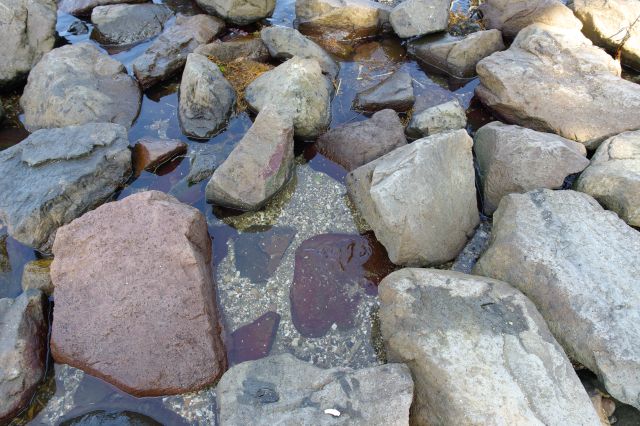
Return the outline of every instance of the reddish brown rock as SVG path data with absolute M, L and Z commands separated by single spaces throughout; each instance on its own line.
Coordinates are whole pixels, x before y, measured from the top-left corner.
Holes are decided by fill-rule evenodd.
M 232 333 L 229 354 L 230 362 L 234 364 L 255 360 L 266 357 L 270 352 L 274 341 L 281 317 L 277 312 L 267 312 L 253 322 L 243 326 Z
M 105 380 L 136 396 L 151 396 L 182 393 L 197 390 L 215 382 L 226 368 L 226 358 L 220 332 L 211 264 L 211 242 L 204 216 L 196 209 L 181 203 L 170 196 L 154 190 L 132 195 L 120 201 L 106 204 L 59 229 L 53 247 L 55 257 L 51 269 L 56 301 L 51 340 L 51 351 L 56 362 L 68 364 Z
M 159 166 L 176 156 L 187 152 L 187 144 L 181 141 L 177 140 L 149 139 L 144 138 L 137 141 L 133 151 L 135 170 L 137 176 L 141 171 L 146 170 L 152 171 Z

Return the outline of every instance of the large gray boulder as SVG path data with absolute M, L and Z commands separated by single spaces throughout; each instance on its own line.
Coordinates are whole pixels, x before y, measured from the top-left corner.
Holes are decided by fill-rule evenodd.
M 133 3 L 143 3 L 148 0 L 59 0 L 59 7 L 60 11 L 66 13 L 77 16 L 82 17 L 90 16 L 92 11 L 95 7 L 114 4 Z
M 79 43 L 58 48 L 46 54 L 34 68 L 30 74 L 20 102 L 24 112 L 24 125 L 30 131 L 46 128 L 63 127 L 98 122 L 114 123 L 129 127 L 138 115 L 141 101 L 141 92 L 135 80 L 127 74 L 125 66 L 103 53 L 95 46 L 85 43 Z
M 351 172 L 347 177 L 347 187 L 349 195 L 366 221 L 374 231 L 378 240 L 385 246 L 393 263 L 403 265 L 438 265 L 455 258 L 462 249 L 479 221 L 479 217 L 476 203 L 475 178 L 471 148 L 473 142 L 464 129 L 421 139 L 391 152 Z
M 469 78 L 475 76 L 477 63 L 484 58 L 505 48 L 500 30 L 494 30 L 479 31 L 463 37 L 455 37 L 447 34 L 436 37 L 432 36 L 409 42 L 408 47 L 409 54 L 428 65 L 455 77 L 462 78 Z
M 591 163 L 580 176 L 576 183 L 576 190 L 587 193 L 596 199 L 606 208 L 614 211 L 631 226 L 640 227 L 640 131 L 622 133 L 607 140 L 601 144 L 591 159 Z
M 640 21 L 637 20 L 640 15 L 640 3 L 636 0 L 573 0 L 571 6 L 576 16 L 583 24 L 583 33 L 597 45 L 615 53 L 620 50 L 622 63 L 640 71 Z
M 188 55 L 180 86 L 179 107 L 179 119 L 183 133 L 188 136 L 205 139 L 213 136 L 225 127 L 234 109 L 236 100 L 235 90 L 225 78 L 217 65 L 204 56 L 193 53 Z
M 261 39 L 267 47 L 271 56 L 275 58 L 285 60 L 297 56 L 303 58 L 312 58 L 317 60 L 321 67 L 324 73 L 332 79 L 337 77 L 339 70 L 339 66 L 324 49 L 303 35 L 294 28 L 272 26 L 261 29 Z
M 474 268 L 475 273 L 505 281 L 518 288 L 533 301 L 545 319 L 551 330 L 570 358 L 580 363 L 598 375 L 611 395 L 621 401 L 640 409 L 640 341 L 637 325 L 640 321 L 640 288 L 637 281 L 640 276 L 640 233 L 627 225 L 614 213 L 605 211 L 590 195 L 572 191 L 554 191 L 545 189 L 522 194 L 512 194 L 503 198 L 494 216 L 493 230 L 490 246 Z
M 206 196 L 208 201 L 215 204 L 240 210 L 258 210 L 291 179 L 294 169 L 294 154 L 293 125 L 291 117 L 281 115 L 273 105 L 267 105 L 260 112 L 252 126 L 221 166 L 214 171 L 213 175 L 206 188 Z
M 260 1 L 242 0 L 196 0 L 197 4 L 208 13 L 214 14 L 222 18 L 227 21 L 237 25 L 247 25 L 267 17 L 271 16 L 276 4 L 276 0 L 264 0 Z
M 162 32 L 165 24 L 173 15 L 172 9 L 164 5 L 148 3 L 149 4 L 120 4 L 95 7 L 91 15 L 91 20 L 94 25 L 92 37 L 103 44 L 123 45 L 136 43 L 154 37 Z
M 392 273 L 383 280 L 379 287 L 381 304 L 380 313 L 381 330 L 390 362 L 407 362 L 415 381 L 415 396 L 411 411 L 411 424 L 420 425 L 442 424 L 447 425 L 485 424 L 526 425 L 599 425 L 598 417 L 569 360 L 553 337 L 536 307 L 521 293 L 504 282 L 450 271 L 408 268 Z
M 414 138 L 418 138 L 459 129 L 464 129 L 467 124 L 467 118 L 465 110 L 457 99 L 455 99 L 430 107 L 420 111 L 414 111 L 406 130 L 407 135 Z
M 385 109 L 392 109 L 399 112 L 408 111 L 414 105 L 415 99 L 411 74 L 405 71 L 396 71 L 390 76 L 376 84 L 358 93 L 354 100 L 354 105 L 356 109 L 367 111 L 379 111 Z
M 443 31 L 447 29 L 449 18 L 449 12 L 451 5 L 451 0 L 405 0 L 394 7 L 389 16 L 389 19 L 395 33 L 402 38 L 408 38 Z
M 245 91 L 245 100 L 252 110 L 260 112 L 266 105 L 274 104 L 278 112 L 284 116 L 292 118 L 296 137 L 312 139 L 323 133 L 329 126 L 331 117 L 330 104 L 332 89 L 331 84 L 323 74 L 321 66 L 317 60 L 294 57 L 272 70 L 261 75 L 248 86 Z
M 507 125 L 497 121 L 485 125 L 476 132 L 474 146 L 484 198 L 483 210 L 487 214 L 492 214 L 497 208 L 502 197 L 511 193 L 523 193 L 539 188 L 557 189 L 562 187 L 566 176 L 583 171 L 589 164 L 584 146 L 578 143 L 553 134 L 540 132 L 513 125 Z
M 346 368 L 323 369 L 299 360 L 289 353 L 237 364 L 224 374 L 216 389 L 221 424 L 238 425 L 359 425 L 363 426 L 378 425 L 400 426 L 409 424 L 409 409 L 413 395 L 413 383 L 409 370 L 403 364 L 389 364 L 357 370 Z
M 194 51 L 194 53 L 212 57 L 217 61 L 224 62 L 231 62 L 237 59 L 244 58 L 260 62 L 265 62 L 269 60 L 270 56 L 269 52 L 267 48 L 259 37 L 256 37 L 244 38 L 222 42 L 218 40 L 212 43 L 198 46 Z
M 116 189 L 126 182 L 131 172 L 131 157 L 126 129 L 121 125 L 101 123 L 55 129 L 39 130 L 17 145 L 0 152 L 0 222 L 6 225 L 11 236 L 22 243 L 43 251 L 48 251 L 53 241 L 57 228 L 71 221 L 110 197 Z
M 295 11 L 298 23 L 306 27 L 311 27 L 319 29 L 338 30 L 346 31 L 356 35 L 366 35 L 378 33 L 384 24 L 388 22 L 390 9 L 382 3 L 368 0 L 296 0 Z
M 7 425 L 12 418 L 28 405 L 45 373 L 45 365 L 47 353 L 47 323 L 44 313 L 45 300 L 41 292 L 34 290 L 28 290 L 15 299 L 6 298 L 0 299 L 0 422 Z
M 225 28 L 224 22 L 212 16 L 202 14 L 191 16 L 177 15 L 175 24 L 165 29 L 162 33 L 133 64 L 133 71 L 141 86 L 146 89 L 170 77 L 181 70 L 186 62 L 187 56 L 195 50 L 198 46 L 209 43 Z
M 589 149 L 595 149 L 602 140 L 619 133 L 640 128 L 640 86 L 620 77 L 620 64 L 602 50 L 596 47 L 577 30 L 567 30 L 538 24 L 534 24 L 521 31 L 509 49 L 492 55 L 478 63 L 477 70 L 481 84 L 475 89 L 479 99 L 505 121 L 542 131 L 547 131 L 582 143 Z
M 57 19 L 57 6 L 55 0 L 0 0 L 0 32 L 4 40 L 0 45 L 0 88 L 9 85 L 26 76 L 34 65 L 41 59 L 43 55 L 53 48 L 55 41 L 55 27 Z

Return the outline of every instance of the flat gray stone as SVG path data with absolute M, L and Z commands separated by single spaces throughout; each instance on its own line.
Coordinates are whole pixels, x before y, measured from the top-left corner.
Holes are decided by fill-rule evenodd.
M 317 29 L 342 30 L 354 35 L 370 35 L 380 32 L 384 24 L 388 23 L 390 8 L 382 3 L 368 0 L 296 0 L 295 7 L 296 18 L 299 24 Z
M 354 107 L 361 110 L 368 111 L 377 111 L 385 109 L 392 109 L 399 112 L 403 112 L 411 109 L 415 101 L 412 78 L 408 72 L 402 71 L 396 71 L 390 76 L 371 87 L 357 94 L 354 101 Z
M 457 99 L 455 99 L 427 108 L 421 111 L 415 111 L 412 116 L 406 130 L 407 135 L 414 138 L 418 138 L 436 134 L 465 128 L 467 124 L 467 119 L 466 112 Z
M 120 4 L 95 7 L 91 15 L 91 20 L 94 25 L 92 37 L 103 44 L 125 45 L 140 42 L 151 38 L 159 34 L 163 31 L 165 24 L 173 15 L 172 9 L 164 5 L 147 3 L 149 4 Z
M 267 48 L 259 37 L 254 37 L 250 38 L 241 38 L 241 39 L 222 42 L 218 40 L 212 43 L 201 45 L 196 48 L 193 52 L 206 56 L 210 56 L 223 63 L 231 62 L 237 59 L 244 58 L 260 62 L 265 62 L 269 60 L 270 56 L 269 52 Z
M 395 33 L 402 38 L 408 38 L 442 31 L 446 30 L 449 20 L 449 12 L 451 5 L 451 0 L 404 0 L 392 9 L 389 19 Z
M 148 0 L 59 0 L 59 11 L 81 17 L 86 17 L 90 16 L 92 11 L 95 7 L 114 4 L 135 3 L 143 3 Z
M 268 17 L 272 14 L 276 4 L 276 0 L 264 0 L 260 1 L 244 0 L 195 0 L 198 5 L 208 13 L 216 15 L 227 21 L 237 25 L 247 25 Z

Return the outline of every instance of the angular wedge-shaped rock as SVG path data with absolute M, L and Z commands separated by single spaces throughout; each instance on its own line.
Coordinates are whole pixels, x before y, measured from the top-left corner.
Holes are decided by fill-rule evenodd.
M 393 273 L 386 277 L 379 286 L 381 303 L 380 313 L 381 329 L 390 362 L 407 362 L 415 381 L 415 396 L 411 411 L 411 424 L 418 425 L 444 424 L 449 425 L 491 424 L 528 425 L 599 425 L 598 417 L 569 360 L 553 337 L 536 307 L 523 294 L 504 282 L 450 271 L 408 268 Z
M 455 99 L 427 108 L 421 111 L 415 111 L 412 116 L 406 130 L 407 135 L 414 138 L 418 138 L 459 129 L 464 129 L 467 124 L 467 118 L 465 110 L 457 99 Z
M 207 186 L 206 191 L 207 200 L 215 204 L 241 210 L 258 210 L 290 180 L 295 166 L 294 162 L 293 139 L 293 125 L 290 117 L 279 114 L 274 106 L 268 104 L 258 115 L 253 125 L 222 165 L 215 170 L 212 177 Z
M 393 263 L 404 265 L 438 265 L 455 258 L 462 249 L 480 220 L 476 204 L 475 177 L 471 148 L 473 142 L 464 129 L 421 139 L 391 152 L 351 172 L 347 177 L 347 187 L 349 195 L 366 221 L 374 231 L 378 240 L 385 246 Z
M 395 33 L 402 38 L 408 38 L 437 32 L 446 30 L 449 19 L 449 11 L 451 4 L 451 0 L 406 0 L 399 3 L 390 13 L 389 19 Z
M 599 376 L 609 393 L 619 400 L 640 409 L 640 342 L 637 325 L 640 321 L 640 285 L 640 233 L 627 225 L 614 213 L 605 211 L 590 195 L 572 191 L 554 191 L 545 189 L 522 194 L 512 194 L 503 198 L 495 214 L 490 246 L 476 265 L 474 273 L 502 280 L 518 288 L 532 300 L 548 324 L 550 329 L 569 357 L 581 363 Z
M 399 112 L 403 112 L 408 110 L 414 105 L 415 99 L 411 75 L 404 71 L 399 71 L 375 85 L 357 94 L 354 102 L 355 108 L 367 111 L 377 111 L 388 108 Z
M 51 351 L 56 362 L 67 364 L 103 379 L 136 396 L 148 396 L 176 394 L 197 390 L 215 382 L 226 368 L 226 359 L 218 316 L 211 264 L 212 248 L 205 218 L 198 210 L 158 191 L 147 191 L 132 195 L 120 201 L 106 204 L 84 215 L 58 231 L 53 250 L 55 257 L 51 267 L 52 280 L 55 287 L 56 313 L 52 326 Z
M 218 40 L 212 43 L 198 46 L 194 51 L 194 53 L 212 57 L 217 61 L 224 62 L 231 62 L 237 59 L 244 58 L 259 62 L 265 62 L 269 60 L 270 56 L 269 52 L 267 48 L 259 37 L 247 38 L 243 37 L 238 39 L 222 42 Z

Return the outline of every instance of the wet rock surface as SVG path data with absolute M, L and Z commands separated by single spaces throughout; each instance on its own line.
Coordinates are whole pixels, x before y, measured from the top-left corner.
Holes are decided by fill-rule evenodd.
M 166 162 L 178 155 L 185 154 L 188 148 L 186 143 L 178 140 L 154 139 L 148 138 L 144 138 L 137 141 L 133 149 L 134 169 L 137 175 L 144 170 L 153 171 Z
M 24 291 L 31 289 L 38 290 L 48 296 L 52 296 L 54 289 L 51 279 L 50 272 L 51 259 L 37 259 L 26 264 L 23 271 L 21 284 Z
M 157 191 L 148 191 L 129 196 L 121 201 L 109 203 L 83 216 L 58 231 L 53 251 L 55 256 L 51 271 L 56 293 L 56 313 L 52 327 L 51 348 L 55 361 L 74 366 L 101 378 L 134 395 L 145 396 L 173 394 L 196 390 L 211 384 L 223 373 L 226 364 L 211 269 L 211 246 L 205 219 L 199 211 Z
M 231 363 L 235 364 L 260 359 L 266 357 L 271 350 L 276 335 L 280 320 L 280 315 L 274 312 L 267 312 L 251 323 L 241 327 L 232 333 L 230 345 L 228 352 Z
M 240 274 L 255 283 L 266 283 L 280 265 L 286 251 L 294 239 L 296 232 L 294 229 L 286 227 L 275 227 L 265 231 L 259 228 L 255 229 L 256 232 L 248 232 L 238 237 L 235 243 L 235 265 Z
M 233 61 L 237 59 L 244 58 L 260 62 L 266 62 L 270 57 L 269 52 L 267 48 L 259 37 L 253 38 L 243 38 L 238 40 L 234 40 L 222 42 L 218 41 L 211 43 L 198 46 L 194 51 L 194 53 L 212 57 L 224 63 Z
M 380 314 L 382 332 L 390 362 L 407 362 L 416 383 L 414 404 L 411 409 L 411 424 L 486 424 L 571 424 L 599 425 L 598 417 L 569 360 L 553 337 L 536 307 L 521 293 L 504 282 L 447 271 L 408 268 L 394 273 L 384 279 L 380 286 L 381 309 Z
M 96 47 L 86 43 L 81 43 L 57 48 L 45 55 L 31 72 L 20 103 L 24 111 L 24 125 L 30 131 L 46 128 L 54 128 L 98 122 L 115 123 L 129 128 L 137 116 L 140 108 L 141 94 L 138 85 L 134 79 L 127 74 L 124 66 L 116 60 L 103 53 Z
M 165 5 L 157 4 L 117 4 L 113 5 L 101 6 L 94 8 L 91 14 L 91 20 L 94 25 L 94 32 L 92 36 L 101 43 L 121 45 L 134 43 L 146 40 L 159 34 L 163 31 L 165 23 L 173 16 L 171 9 Z
M 375 85 L 357 94 L 354 103 L 355 108 L 367 111 L 377 111 L 385 109 L 392 109 L 399 112 L 407 111 L 412 107 L 415 101 L 412 79 L 408 72 L 398 71 Z
M 640 342 L 637 338 L 638 306 L 640 294 L 637 284 L 640 265 L 640 233 L 627 225 L 613 213 L 605 211 L 588 195 L 572 191 L 535 190 L 526 194 L 512 194 L 504 197 L 495 215 L 491 244 L 474 269 L 474 273 L 502 280 L 518 288 L 533 301 L 568 356 L 584 365 L 599 376 L 609 393 L 617 399 L 638 408 L 640 391 Z
M 272 15 L 277 0 L 248 1 L 246 0 L 196 0 L 197 4 L 208 13 L 216 15 L 227 21 L 237 25 L 247 25 Z
M 59 0 L 59 7 L 60 11 L 73 15 L 82 17 L 91 15 L 92 10 L 96 7 L 106 5 L 129 3 L 144 3 L 146 0 Z
M 295 11 L 299 24 L 308 27 L 323 29 L 335 29 L 344 30 L 354 34 L 364 35 L 377 33 L 388 20 L 390 10 L 383 4 L 367 0 L 296 0 Z
M 465 128 L 467 124 L 467 116 L 465 110 L 457 99 L 455 99 L 418 111 L 414 112 L 406 129 L 407 135 L 414 138 L 418 138 Z
M 219 384 L 217 398 L 220 409 L 220 423 L 225 424 L 314 424 L 321 425 L 336 424 L 369 425 L 374 424 L 397 425 L 408 424 L 409 408 L 413 394 L 413 383 L 408 368 L 398 363 L 357 370 L 338 368 L 324 370 L 299 360 L 288 353 L 235 366 L 224 375 Z M 327 409 L 337 410 L 338 416 L 326 413 Z
M 69 222 L 109 198 L 115 190 L 126 182 L 131 173 L 131 155 L 125 127 L 114 124 L 88 124 L 58 129 L 44 129 L 36 132 L 19 144 L 0 152 L 0 215 L 11 236 L 26 245 L 45 251 L 50 249 L 57 228 Z M 21 185 L 14 184 L 22 181 Z
M 451 4 L 451 0 L 406 0 L 394 7 L 389 16 L 389 20 L 394 31 L 400 38 L 408 38 L 442 31 L 446 29 L 449 21 L 449 11 Z

